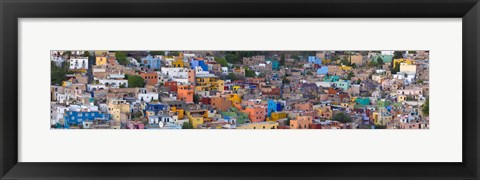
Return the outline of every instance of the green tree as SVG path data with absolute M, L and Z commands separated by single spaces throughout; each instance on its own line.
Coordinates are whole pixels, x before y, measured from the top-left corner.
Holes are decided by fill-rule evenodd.
M 379 57 L 377 57 L 377 65 L 380 67 L 384 64 L 383 59 Z
M 361 79 L 357 79 L 356 84 L 360 84 L 361 83 Z
M 89 51 L 84 51 L 83 56 L 86 57 L 90 57 L 91 55 Z
M 393 59 L 399 59 L 403 58 L 403 55 L 404 51 L 394 51 L 394 55 Z
M 53 62 L 51 62 L 51 84 L 54 85 L 61 85 L 62 81 L 68 80 L 67 79 L 66 75 L 72 73 L 68 68 L 68 63 L 66 60 L 62 65 L 61 67 L 55 66 L 57 65 Z
M 341 64 L 345 65 L 350 66 L 350 61 L 346 58 L 342 58 L 340 62 L 341 62 Z
M 386 126 L 384 125 L 376 124 L 378 125 L 374 125 L 375 129 L 386 129 Z
M 378 62 L 374 60 L 371 60 L 368 64 L 369 67 L 377 67 L 378 66 Z
M 397 74 L 395 73 L 399 72 L 400 68 L 400 62 L 396 62 L 394 68 L 392 68 L 392 70 L 391 74 Z
M 290 80 L 286 78 L 286 77 L 285 75 L 282 79 L 282 83 L 285 84 L 289 84 L 290 82 Z
M 352 68 L 356 69 L 358 66 L 357 67 L 356 63 L 353 63 L 351 64 Z
M 290 56 L 292 57 L 291 58 L 295 60 L 300 60 L 299 56 L 295 54 Z
M 123 65 L 125 66 L 129 64 L 129 62 L 127 58 L 127 53 L 123 51 L 119 51 L 115 52 L 116 59 L 118 60 L 119 64 Z
M 238 60 L 238 59 L 237 55 L 233 54 L 227 54 L 226 53 L 225 58 L 228 63 L 236 64 Z
M 180 52 L 176 51 L 170 51 L 169 54 L 171 56 L 179 56 L 180 54 Z
M 282 53 L 280 63 L 281 66 L 284 66 L 285 64 L 285 53 Z
M 182 125 L 182 129 L 193 129 L 193 125 L 187 121 L 188 122 L 184 122 Z
M 287 119 L 285 122 L 285 125 L 288 126 L 290 126 L 290 120 L 292 119 L 288 118 Z
M 355 75 L 351 70 L 347 75 L 347 79 L 350 80 L 351 80 L 351 78 L 355 76 Z
M 251 70 L 248 68 L 246 68 L 245 71 L 245 76 L 248 77 L 255 77 L 256 75 L 255 71 Z
M 333 118 L 333 119 L 342 123 L 352 122 L 351 118 L 344 113 L 342 112 L 335 114 Z
M 128 76 L 128 81 L 129 87 L 144 87 L 145 85 L 145 81 L 142 77 L 137 75 L 132 75 L 134 76 Z
M 165 55 L 165 51 L 150 51 L 149 54 L 154 55 Z
M 227 67 L 228 65 L 228 63 L 226 59 L 222 57 L 216 57 L 214 58 L 217 63 L 218 63 L 223 67 Z
M 426 116 L 429 116 L 429 98 L 427 98 L 425 103 L 422 105 L 422 109 L 421 109 L 423 114 Z
M 194 103 L 197 104 L 199 103 L 200 99 L 200 95 L 196 94 L 194 94 L 193 99 Z

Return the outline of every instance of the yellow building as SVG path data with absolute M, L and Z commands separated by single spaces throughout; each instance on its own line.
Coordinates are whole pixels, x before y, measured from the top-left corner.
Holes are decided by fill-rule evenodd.
M 236 85 L 234 86 L 233 87 L 233 91 L 236 92 L 241 88 L 240 86 Z
M 341 105 L 343 108 L 347 108 L 352 107 L 350 105 L 352 104 L 348 103 L 341 103 Z
M 379 118 L 379 113 L 377 112 L 373 112 L 372 115 L 372 117 L 374 124 L 379 124 L 379 120 L 378 122 Z
M 314 109 L 318 112 L 318 116 L 325 119 L 332 119 L 333 114 L 333 110 L 330 109 L 332 108 L 325 107 L 323 108 Z
M 197 84 L 195 88 L 199 91 L 204 91 L 219 90 L 219 78 L 215 76 L 197 76 L 196 78 L 196 82 Z M 222 87 L 223 89 L 223 86 Z
M 108 55 L 108 51 L 102 50 L 97 50 L 95 51 L 94 52 L 95 56 L 104 56 Z
M 256 123 L 248 123 L 236 126 L 236 129 L 278 129 L 278 123 L 276 122 L 258 122 Z
M 170 111 L 177 114 L 178 118 L 179 119 L 183 119 L 184 117 L 185 112 L 184 109 L 178 109 L 175 107 L 171 107 Z
M 356 101 L 357 97 L 351 97 L 350 100 L 351 103 L 354 103 Z
M 271 121 L 275 122 L 279 120 L 280 119 L 288 118 L 287 117 L 287 113 L 283 112 L 272 112 L 271 115 L 271 117 L 266 119 L 268 120 L 266 121 Z
M 182 58 L 176 58 L 176 60 L 172 62 L 172 66 L 175 67 L 179 67 L 183 68 L 184 66 L 184 62 Z
M 198 128 L 198 125 L 202 125 L 204 122 L 204 115 L 200 115 L 195 113 L 195 114 L 190 113 L 192 112 L 187 112 L 186 114 L 189 120 L 190 124 L 192 124 L 193 128 Z
M 72 85 L 72 82 L 69 80 L 65 81 L 62 81 L 62 86 L 64 87 L 68 87 L 68 86 Z
M 96 65 L 106 65 L 107 63 L 107 58 L 103 56 L 99 56 L 97 57 L 96 58 Z
M 121 113 L 129 113 L 130 111 L 130 107 L 129 103 L 126 102 L 126 100 L 118 99 L 111 99 L 110 101 L 109 99 L 108 107 L 114 109 L 119 109 Z
M 229 94 L 227 98 L 229 100 L 233 103 L 232 104 L 236 102 L 237 103 L 241 103 L 241 95 L 237 94 Z
M 353 69 L 352 68 L 351 66 L 342 65 L 340 68 L 345 71 L 349 71 Z
M 120 121 L 121 120 L 120 118 L 121 114 L 120 109 L 113 108 L 109 108 L 109 112 L 111 115 L 112 119 L 116 121 Z
M 405 63 L 409 65 L 412 65 L 413 64 L 413 60 L 409 59 L 394 59 L 393 62 L 393 68 L 395 68 L 397 63 L 399 64 L 401 63 Z
M 224 92 L 222 91 L 224 91 L 225 83 L 223 80 L 218 80 L 217 84 L 218 82 L 218 91 Z
M 403 102 L 407 100 L 407 96 L 405 95 L 397 95 L 397 102 Z

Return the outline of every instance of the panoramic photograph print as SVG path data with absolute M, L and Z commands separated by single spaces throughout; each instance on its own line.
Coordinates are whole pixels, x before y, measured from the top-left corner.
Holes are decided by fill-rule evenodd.
M 429 50 L 378 50 L 364 51 L 346 50 L 332 51 L 223 51 L 147 50 L 143 51 L 115 50 L 51 50 L 50 55 L 50 129 L 57 129 L 253 129 L 303 129 L 429 129 Z

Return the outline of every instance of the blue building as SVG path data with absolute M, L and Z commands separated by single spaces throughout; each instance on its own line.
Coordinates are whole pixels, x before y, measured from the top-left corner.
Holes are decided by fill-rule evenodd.
M 326 75 L 328 72 L 328 66 L 323 66 L 317 69 L 317 74 L 322 75 Z
M 191 64 L 191 68 L 194 69 L 198 66 L 200 66 L 201 67 L 203 71 L 208 71 L 208 66 L 205 62 L 204 60 L 198 60 L 192 59 Z
M 349 89 L 351 84 L 352 83 L 348 80 L 337 80 L 339 81 L 334 81 L 333 83 L 335 87 L 340 88 L 341 88 L 345 91 Z
M 155 58 L 151 55 L 149 55 L 146 57 L 141 59 L 141 64 L 148 67 L 149 68 L 156 69 L 160 69 L 161 65 L 161 59 L 159 58 Z
M 308 63 L 310 63 L 320 65 L 322 64 L 322 62 L 321 58 L 314 56 L 308 56 Z
M 156 115 L 159 111 L 166 110 L 167 110 L 167 105 L 165 105 L 160 103 L 150 104 L 152 103 L 147 103 L 146 105 L 145 112 L 148 111 L 153 111 Z
M 271 60 L 272 66 L 272 70 L 279 70 L 280 68 L 280 64 L 278 60 L 273 60 L 272 62 Z
M 326 82 L 336 82 L 340 80 L 340 77 L 338 76 L 325 76 L 323 81 Z
M 101 113 L 98 111 L 87 112 L 77 111 L 67 111 L 64 116 L 65 121 L 65 125 L 68 127 L 70 125 L 78 125 L 83 123 L 83 121 L 92 121 L 97 119 L 104 120 L 106 121 L 111 119 L 111 114 Z
M 277 112 L 282 110 L 282 107 L 280 102 L 276 102 L 272 99 L 270 99 L 268 100 L 267 109 L 267 113 L 268 117 L 270 117 L 272 112 Z

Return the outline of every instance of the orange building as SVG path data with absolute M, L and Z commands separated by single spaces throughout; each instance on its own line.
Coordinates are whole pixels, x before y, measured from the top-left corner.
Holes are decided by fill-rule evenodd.
M 187 103 L 193 103 L 194 87 L 195 86 L 189 85 L 184 85 L 182 86 L 177 86 L 178 95 L 177 96 L 178 100 L 183 101 Z
M 313 118 L 310 116 L 297 116 L 296 119 L 292 120 L 290 120 L 290 128 L 293 129 L 308 129 L 311 125 L 313 122 Z
M 267 108 L 265 107 L 259 107 L 247 106 L 244 111 L 246 113 L 249 115 L 249 120 L 250 118 L 251 122 L 261 122 L 265 121 L 266 114 Z
M 147 85 L 156 85 L 158 82 L 158 74 L 155 72 L 150 72 L 148 73 L 142 73 L 140 74 L 142 78 L 146 80 L 147 81 Z
M 211 100 L 211 105 L 218 110 L 225 111 L 226 111 L 232 106 L 232 102 L 225 97 L 212 97 Z

